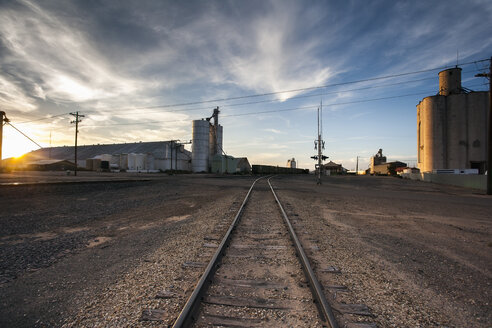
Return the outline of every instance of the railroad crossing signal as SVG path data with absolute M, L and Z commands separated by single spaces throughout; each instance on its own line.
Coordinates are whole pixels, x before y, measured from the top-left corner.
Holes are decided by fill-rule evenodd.
M 321 154 L 321 159 L 324 160 L 328 159 L 330 157 L 322 155 Z M 309 157 L 315 160 L 318 160 L 319 157 L 315 155 L 316 156 L 314 156 Z
M 311 157 L 313 159 L 318 161 L 318 164 L 314 165 L 317 172 L 317 184 L 320 185 L 321 183 L 321 178 L 323 167 L 321 162 L 325 160 L 329 157 L 323 155 L 321 151 L 325 149 L 325 142 L 322 138 L 322 101 L 318 110 L 318 136 L 317 140 L 314 140 L 314 146 L 315 150 L 318 150 L 318 155 L 315 155 Z

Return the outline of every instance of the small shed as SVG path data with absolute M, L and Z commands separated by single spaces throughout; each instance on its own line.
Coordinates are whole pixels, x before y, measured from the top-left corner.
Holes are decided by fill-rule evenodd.
M 342 166 L 341 164 L 338 164 L 332 161 L 329 162 L 323 165 L 323 168 L 327 175 L 331 175 L 344 174 L 346 171 Z
M 393 175 L 393 176 L 397 174 L 397 169 L 400 168 L 406 168 L 408 164 L 399 161 L 396 161 L 392 162 L 388 162 L 376 165 L 374 165 L 374 174 L 379 175 Z
M 212 159 L 211 170 L 212 173 L 219 173 L 217 174 L 230 173 L 228 174 L 236 173 L 236 169 L 238 165 L 238 159 L 231 156 L 225 155 L 214 155 Z
M 238 162 L 237 165 L 236 172 L 243 173 L 251 173 L 252 168 L 247 158 L 245 157 L 241 157 L 243 158 L 237 158 Z
M 70 161 L 66 160 L 53 159 L 55 160 L 42 160 L 34 161 L 26 163 L 26 170 L 41 171 L 56 171 L 75 170 L 75 163 Z

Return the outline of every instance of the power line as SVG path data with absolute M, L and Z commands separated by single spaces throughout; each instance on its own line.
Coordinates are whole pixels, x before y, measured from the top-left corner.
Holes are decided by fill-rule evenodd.
M 446 67 L 439 67 L 423 70 L 402 73 L 383 76 L 365 79 L 343 82 L 318 86 L 288 90 L 266 93 L 216 99 L 193 102 L 186 103 L 168 104 L 131 108 L 131 110 L 162 108 L 179 107 L 183 106 L 235 100 L 258 97 L 273 95 L 284 93 L 288 93 L 313 90 L 345 85 L 360 83 L 405 76 L 423 73 L 438 70 L 450 68 L 451 66 Z M 298 96 L 289 98 L 290 99 L 304 98 L 321 96 L 327 94 L 339 93 L 364 90 L 381 87 L 422 81 L 435 78 L 427 78 L 408 81 L 397 82 L 390 84 L 375 86 L 371 86 L 342 91 L 335 91 L 330 93 L 326 93 L 311 95 Z M 275 99 L 271 100 L 265 100 L 254 102 L 241 103 L 225 105 L 230 107 L 270 102 L 276 102 L 281 100 Z M 19 124 L 29 123 L 58 117 L 67 115 L 71 112 L 65 113 L 28 121 L 19 122 Z M 176 109 L 168 112 L 182 112 L 195 110 L 208 109 L 208 107 L 199 107 L 201 108 L 185 109 Z M 462 66 L 488 61 L 488 59 L 484 59 L 480 60 L 459 64 Z M 130 113 L 119 114 L 122 115 L 131 115 Z M 116 109 L 112 111 L 121 110 L 128 110 L 126 109 Z M 83 111 L 87 113 L 98 111 Z M 104 108 L 105 113 L 109 111 Z M 153 112 L 146 112 L 147 114 Z M 160 111 L 154 113 L 160 113 Z
M 309 98 L 341 93 L 357 91 L 379 88 L 398 85 L 417 82 L 420 82 L 428 80 L 434 80 L 436 77 L 428 77 L 430 78 L 425 78 L 406 81 L 396 82 L 388 84 L 383 84 L 364 87 L 344 90 L 339 90 L 330 92 L 326 92 L 310 95 L 304 95 L 292 97 L 288 99 L 289 101 L 294 99 Z M 223 105 L 222 108 L 226 108 L 240 106 L 250 105 L 263 103 L 278 102 L 282 101 L 278 99 L 267 99 L 269 100 L 264 100 L 249 102 L 236 103 Z M 199 110 L 210 109 L 208 105 L 207 107 L 191 108 L 177 109 L 162 111 L 147 111 L 142 113 L 148 114 L 157 113 L 184 112 Z M 136 112 L 131 112 L 126 109 L 115 109 L 110 111 L 106 109 L 105 112 L 111 112 L 119 110 L 125 110 L 125 113 L 118 113 L 117 116 L 134 116 Z M 158 108 L 162 106 L 157 105 L 155 106 L 150 106 L 153 108 Z M 146 109 L 141 107 L 139 108 L 134 108 L 135 110 L 140 109 Z M 86 111 L 86 113 L 95 112 L 97 111 Z M 471 70 L 466 72 L 472 72 Z
M 407 94 L 384 97 L 366 99 L 362 99 L 339 103 L 335 103 L 325 104 L 325 106 L 337 106 L 354 104 L 368 102 L 378 101 L 383 100 L 400 98 L 412 96 L 423 95 L 427 95 L 431 92 L 426 91 L 426 92 L 413 93 Z M 221 117 L 230 117 L 247 116 L 263 114 L 268 114 L 272 113 L 281 112 L 295 111 L 305 109 L 313 109 L 317 108 L 317 105 L 312 105 L 308 106 L 283 109 L 268 110 L 264 111 L 259 111 L 247 113 L 243 113 L 224 115 Z M 181 119 L 177 120 L 155 121 L 134 122 L 124 123 L 118 123 L 99 125 L 85 125 L 85 127 L 97 127 L 120 126 L 145 125 L 182 122 L 188 121 L 188 119 Z M 357 89 L 345 90 L 348 91 L 357 91 L 361 89 L 367 89 L 365 88 L 361 88 Z M 471 87 L 480 86 L 483 84 L 476 84 L 468 86 Z M 420 81 L 426 79 L 412 80 L 411 82 L 415 82 Z M 389 85 L 381 85 L 377 87 L 387 86 Z M 394 83 L 397 84 L 401 84 L 406 82 Z M 61 114 L 56 116 L 66 115 L 65 114 Z M 366 88 L 372 88 L 371 86 Z M 226 105 L 226 107 L 232 105 Z M 240 105 L 238 104 L 232 104 L 235 105 Z M 65 128 L 59 128 L 62 129 L 67 129 Z M 149 114 L 148 112 L 145 114 Z
M 320 93 L 312 95 L 306 95 L 289 98 L 289 100 L 295 99 L 317 97 L 326 95 L 357 91 L 371 89 L 404 84 L 424 81 L 427 80 L 435 79 L 435 76 L 430 78 L 426 78 L 407 81 L 395 82 L 396 83 L 378 85 L 352 89 L 336 91 L 324 93 Z M 278 102 L 281 100 L 275 99 L 268 99 L 270 100 L 265 100 L 250 102 L 229 104 L 222 106 L 226 108 L 240 106 L 272 102 Z M 208 105 L 207 107 L 180 109 L 161 111 L 155 111 L 149 112 L 147 111 L 141 114 L 163 113 L 176 112 L 184 112 L 197 110 L 210 109 Z M 126 111 L 125 113 L 120 113 L 115 116 L 134 116 L 136 112 L 130 112 Z M 85 111 L 85 113 L 96 112 L 94 111 Z M 175 121 L 167 121 L 170 122 L 178 122 L 182 120 L 177 120 Z
M 47 117 L 35 119 L 33 120 L 17 122 L 17 124 L 22 124 L 35 122 L 45 120 L 62 116 L 68 115 L 71 113 L 69 112 L 65 113 L 56 115 L 52 115 Z
M 414 80 L 398 82 L 395 83 L 378 85 L 352 89 L 335 91 L 329 92 L 325 92 L 311 95 L 307 95 L 297 96 L 289 98 L 289 101 L 294 99 L 309 98 L 341 93 L 357 91 L 371 89 L 404 84 L 423 81 L 428 80 L 435 79 L 435 77 L 430 78 L 426 78 Z M 222 108 L 226 108 L 240 106 L 256 104 L 274 102 L 281 102 L 277 99 L 269 99 L 267 100 L 263 100 L 251 102 L 236 103 L 223 105 Z M 145 112 L 145 114 L 159 113 L 180 112 L 195 111 L 193 110 L 211 109 L 208 105 L 207 107 L 194 108 L 176 109 L 172 110 L 160 111 Z M 127 112 L 117 114 L 117 116 L 134 116 L 136 112 L 125 111 Z M 92 111 L 84 111 L 87 113 Z M 105 112 L 109 112 L 106 109 Z
M 293 108 L 259 111 L 247 113 L 232 114 L 226 115 L 222 115 L 222 117 L 231 117 L 246 116 L 262 114 L 271 113 L 293 111 L 305 109 L 316 109 L 319 105 L 311 105 L 309 106 L 297 107 Z M 363 99 L 346 102 L 338 103 L 324 104 L 324 106 L 335 106 L 351 104 L 367 102 L 399 98 L 418 95 L 428 94 L 430 92 L 419 92 L 421 93 L 416 93 L 400 95 L 367 99 Z M 143 122 L 123 123 L 118 123 L 103 125 L 85 125 L 85 127 L 104 127 L 118 125 L 131 125 L 154 124 L 171 123 L 189 121 L 182 119 L 184 120 L 148 121 Z
M 158 105 L 142 107 L 137 107 L 133 109 L 144 109 L 163 108 L 176 107 L 200 104 L 226 101 L 250 98 L 274 95 L 285 93 L 289 93 L 296 92 L 313 90 L 332 87 L 373 81 L 418 74 L 423 73 L 429 72 L 437 70 L 448 69 L 455 66 L 445 66 L 422 70 L 389 75 L 371 78 L 350 81 L 330 84 L 325 85 L 302 88 L 280 91 L 265 93 L 233 97 L 220 98 L 193 102 L 183 103 L 170 104 Z M 471 62 L 461 63 L 460 66 L 464 66 L 478 63 L 488 61 L 488 59 L 484 59 L 482 60 L 473 61 Z
M 20 133 L 25 137 L 35 144 L 40 148 L 44 148 L 40 145 L 35 141 L 24 133 L 14 126 L 9 122 L 6 123 L 9 125 Z
M 345 105 L 368 102 L 378 101 L 383 100 L 400 98 L 412 96 L 423 95 L 427 95 L 430 93 L 427 91 L 425 92 L 413 93 L 393 96 L 374 98 L 366 99 L 362 99 L 351 101 L 339 103 L 324 104 L 324 106 L 336 106 Z M 280 112 L 284 112 L 300 110 L 305 109 L 313 109 L 317 108 L 317 105 L 311 105 L 309 106 L 297 107 L 293 108 L 281 109 L 270 110 L 236 114 L 222 115 L 222 117 L 229 117 L 248 116 L 262 114 L 266 114 Z M 119 125 L 133 125 L 156 124 L 169 123 L 182 122 L 189 121 L 186 119 L 179 120 L 153 121 L 138 122 L 128 123 L 118 123 L 103 125 L 84 125 L 87 127 L 103 127 Z M 469 87 L 477 86 L 473 85 Z

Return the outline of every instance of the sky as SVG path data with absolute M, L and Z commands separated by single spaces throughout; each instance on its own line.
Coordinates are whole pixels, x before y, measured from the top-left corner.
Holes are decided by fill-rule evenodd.
M 492 2 L 487 0 L 454 1 L 182 1 L 80 1 L 70 0 L 10 1 L 0 0 L 0 110 L 5 111 L 13 126 L 4 125 L 3 158 L 21 155 L 40 147 L 12 128 L 16 127 L 42 147 L 73 145 L 75 130 L 72 113 L 84 114 L 79 125 L 78 145 L 83 145 L 179 139 L 186 143 L 192 138 L 192 121 L 211 116 L 214 107 L 219 106 L 219 121 L 224 129 L 223 149 L 229 155 L 248 158 L 250 163 L 285 166 L 288 159 L 295 158 L 299 167 L 313 169 L 314 141 L 317 137 L 317 112 L 322 102 L 322 136 L 325 143 L 324 155 L 348 169 L 355 169 L 357 158 L 361 169 L 367 168 L 371 156 L 381 148 L 388 159 L 416 164 L 416 106 L 422 98 L 438 93 L 438 71 L 458 64 L 462 69 L 462 86 L 475 91 L 488 90 L 488 81 L 473 76 L 488 70 L 488 60 L 492 55 Z

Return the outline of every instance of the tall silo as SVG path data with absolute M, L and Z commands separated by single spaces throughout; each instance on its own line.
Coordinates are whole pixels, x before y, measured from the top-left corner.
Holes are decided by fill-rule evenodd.
M 209 131 L 209 167 L 213 166 L 212 165 L 213 157 L 218 154 L 219 155 L 223 154 L 222 144 L 223 136 L 223 127 L 220 125 L 216 125 L 210 124 Z
M 221 125 L 217 125 L 217 154 L 223 154 L 223 128 Z
M 206 120 L 194 120 L 192 127 L 192 172 L 208 172 L 209 149 L 209 145 L 210 123 Z
M 209 131 L 209 151 L 210 161 L 212 160 L 211 157 L 217 154 L 222 154 L 222 137 L 223 129 L 221 125 L 216 125 L 210 124 Z

